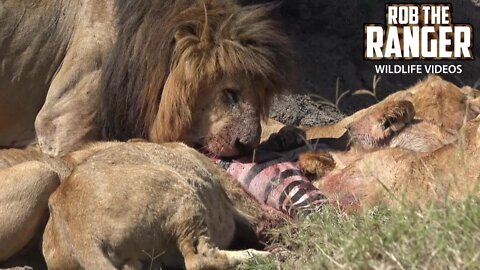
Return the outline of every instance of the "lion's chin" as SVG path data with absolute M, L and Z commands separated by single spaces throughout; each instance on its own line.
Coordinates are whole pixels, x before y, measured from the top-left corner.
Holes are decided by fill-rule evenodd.
M 195 143 L 193 147 L 203 154 L 211 158 L 232 158 L 237 156 L 241 153 L 238 149 L 229 147 L 207 144 Z
M 240 155 L 240 152 L 236 149 L 231 149 L 225 150 L 227 149 L 222 149 L 222 151 L 210 151 L 210 152 L 213 157 L 222 158 L 231 158 L 236 157 Z

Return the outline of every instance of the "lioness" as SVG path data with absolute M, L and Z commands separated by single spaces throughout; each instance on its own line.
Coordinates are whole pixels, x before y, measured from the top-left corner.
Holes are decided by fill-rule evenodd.
M 156 258 L 154 263 L 163 267 L 184 267 L 188 269 L 227 269 L 255 255 L 265 255 L 269 253 L 253 250 L 231 251 L 223 250 L 233 242 L 236 236 L 240 241 L 255 233 L 250 218 L 235 208 L 222 187 L 222 182 L 231 181 L 227 175 L 213 164 L 209 159 L 183 144 L 157 144 L 137 142 L 121 144 L 107 148 L 91 156 L 78 166 L 53 194 L 49 200 L 50 218 L 45 230 L 43 245 L 43 252 L 49 269 L 140 269 L 143 261 L 149 263 L 152 257 Z
M 35 149 L 16 149 L 0 150 L 0 183 L 2 187 L 0 194 L 0 237 L 0 262 L 4 261 L 18 253 L 38 235 L 42 234 L 49 215 L 47 205 L 48 199 L 53 192 L 71 172 L 75 165 L 81 162 L 89 155 L 113 143 L 105 143 L 94 147 L 92 146 L 85 150 L 75 152 L 63 159 L 51 157 Z
M 431 133 L 430 125 L 440 129 L 441 125 L 456 125 L 456 121 L 461 121 L 479 113 L 478 94 L 475 90 L 465 88 L 461 89 L 436 77 L 432 77 L 411 89 L 420 89 L 408 98 L 417 97 L 411 101 L 388 100 L 363 111 L 359 117 L 355 115 L 337 125 L 330 126 L 331 134 L 347 127 L 352 133 L 353 145 L 368 148 L 346 152 L 330 151 L 334 158 L 321 156 L 320 161 L 330 162 L 338 167 L 319 185 L 332 183 L 331 188 L 325 191 L 335 203 L 337 197 L 341 197 L 344 204 L 349 205 L 349 199 L 356 198 L 351 196 L 340 196 L 340 194 L 359 194 L 355 187 L 334 184 L 336 178 L 331 175 L 343 175 L 341 170 L 347 166 L 359 166 L 366 160 L 375 165 L 376 158 L 387 160 L 400 156 L 396 152 L 403 151 L 408 158 L 402 159 L 408 162 L 411 158 L 411 152 L 397 149 L 371 153 L 383 147 L 398 146 L 397 139 L 402 138 L 402 146 L 417 151 L 424 151 L 428 152 L 444 145 L 433 139 L 440 133 Z M 27 183 L 23 185 L 15 185 L 15 191 L 4 193 L 7 197 L 14 194 L 23 200 L 18 200 L 17 207 L 22 215 L 12 215 L 8 209 L 0 212 L 1 219 L 19 219 L 9 223 L 12 228 L 21 224 L 21 217 L 26 217 L 30 220 L 39 220 L 36 226 L 40 228 L 43 224 L 41 217 L 46 215 L 46 199 L 53 190 L 49 185 L 57 187 L 59 178 L 49 171 L 53 169 L 62 181 L 69 174 L 71 169 L 97 153 L 101 154 L 104 149 L 121 143 L 103 143 L 87 146 L 84 150 L 74 152 L 62 159 L 50 158 L 33 150 L 6 150 L 0 151 L 0 167 L 4 167 L 0 173 L 6 177 L 15 178 L 16 183 Z M 221 183 L 224 189 L 242 211 L 258 217 L 262 209 L 233 181 L 225 181 Z M 11 230 L 0 230 L 6 239 L 22 239 L 23 244 L 33 238 L 34 230 L 15 230 L 14 234 L 10 234 Z M 378 182 L 368 180 L 356 182 L 345 176 L 345 184 L 351 180 L 366 188 L 372 186 L 372 191 L 357 198 L 370 198 L 375 194 L 380 194 L 377 184 L 382 185 Z M 14 165 L 32 167 L 30 178 L 34 179 L 36 170 L 47 178 L 52 174 L 51 181 L 39 181 L 31 182 L 28 174 L 20 174 Z M 0 245 L 3 249 L 5 255 L 0 254 L 0 258 L 6 258 L 18 252 L 21 247 L 13 246 L 1 241 Z M 424 110 L 421 103 L 414 100 L 426 100 L 430 104 L 438 104 L 439 107 L 432 106 L 432 110 Z M 32 165 L 18 164 L 27 161 L 39 161 L 50 166 L 48 167 L 37 163 Z M 33 205 L 42 211 L 28 211 L 29 205 Z M 40 194 L 42 199 L 38 200 L 30 196 Z M 383 166 L 375 166 L 370 170 L 380 170 Z M 449 134 L 458 133 L 456 129 L 451 129 Z M 366 134 L 371 136 L 366 139 L 355 140 L 355 138 L 365 138 Z M 325 174 L 324 168 L 332 168 L 326 165 L 320 169 Z M 33 183 L 45 183 L 39 187 Z M 310 170 L 316 173 L 314 165 Z M 447 114 L 455 118 L 441 116 Z M 428 119 L 436 119 L 438 125 L 433 121 Z M 345 121 L 349 121 L 349 125 L 344 125 Z M 358 206 L 358 201 L 354 201 L 354 205 Z M 362 161 L 354 161 L 363 157 Z M 314 162 L 318 161 L 314 155 Z M 446 100 L 442 97 L 451 97 Z M 149 154 L 146 148 L 145 155 Z M 431 166 L 440 166 L 438 163 Z M 316 165 L 325 163 L 313 163 Z M 357 173 L 358 178 L 361 174 Z
M 372 151 L 387 147 L 401 147 L 420 152 L 431 152 L 456 140 L 459 130 L 466 122 L 475 118 L 480 112 L 480 91 L 467 86 L 461 88 L 437 76 L 429 76 L 429 77 L 410 88 L 392 94 L 377 104 L 359 111 L 335 124 L 315 127 L 302 127 L 298 128 L 284 125 L 270 120 L 268 125 L 264 126 L 262 136 L 263 142 L 260 149 L 277 150 L 295 147 L 308 141 L 323 138 L 339 138 L 347 134 L 354 149 L 359 147 L 362 154 L 366 151 Z M 344 152 L 328 151 L 339 156 L 346 154 Z M 282 136 L 277 136 L 278 132 Z
M 397 101 L 408 101 L 413 105 L 414 115 L 411 127 L 418 128 L 419 126 L 426 127 L 426 124 L 441 127 L 445 133 L 440 136 L 443 143 L 450 142 L 456 139 L 456 135 L 458 131 L 466 121 L 474 119 L 480 112 L 480 91 L 467 86 L 460 88 L 450 82 L 443 80 L 440 76 L 431 75 L 413 86 L 406 89 L 393 93 L 380 102 L 365 109 L 361 110 L 333 125 L 303 128 L 307 140 L 318 138 L 337 138 L 341 136 L 350 129 L 355 128 L 357 132 L 366 134 L 366 127 L 373 128 L 370 124 L 374 122 L 378 124 L 378 130 L 369 130 L 374 144 L 376 140 L 384 138 L 376 137 L 374 133 L 379 134 L 379 131 L 386 130 L 390 127 L 390 123 L 396 121 L 398 116 L 398 109 L 402 110 L 403 105 L 392 110 L 386 103 L 391 103 Z M 271 133 L 277 131 L 283 127 L 283 125 L 274 125 L 273 122 L 271 127 L 264 127 Z M 264 138 L 270 134 L 263 134 Z M 357 123 L 354 128 L 352 123 Z M 375 148 L 375 144 L 370 146 Z M 395 133 L 388 133 L 391 135 Z
M 171 236 L 186 237 L 198 244 L 198 249 L 207 252 L 204 263 L 189 255 L 189 268 L 198 263 L 198 267 L 215 267 L 221 269 L 247 259 L 254 255 L 267 254 L 250 250 L 234 252 L 210 250 L 210 243 L 223 249 L 231 244 L 235 247 L 259 247 L 256 224 L 272 217 L 262 211 L 262 207 L 242 189 L 240 185 L 209 159 L 183 144 L 154 144 L 136 140 L 130 143 L 106 142 L 90 144 L 62 158 L 51 157 L 35 149 L 24 149 L 0 150 L 0 179 L 3 186 L 0 196 L 0 240 L 0 263 L 15 255 L 38 234 L 43 234 L 48 216 L 47 200 L 56 189 L 58 194 L 52 196 L 50 213 L 51 219 L 45 235 L 44 251 L 50 255 L 49 268 L 74 269 L 81 264 L 71 261 L 71 256 L 78 256 L 65 245 L 71 245 L 69 237 L 65 238 L 62 217 L 65 207 L 57 208 L 72 197 L 59 194 L 69 189 L 82 177 L 81 183 L 86 183 L 90 179 L 106 188 L 101 200 L 93 199 L 85 203 L 98 210 L 104 207 L 111 210 L 112 205 L 117 205 L 121 213 L 127 204 L 131 212 L 139 211 L 131 221 L 128 212 L 122 213 L 124 225 L 138 223 L 144 230 L 130 232 L 140 234 L 139 242 L 150 245 L 146 238 L 159 237 L 155 243 L 161 246 L 142 247 L 134 252 L 138 258 L 129 257 L 129 262 L 114 261 L 116 266 L 120 263 L 132 266 L 145 263 L 144 258 L 166 253 L 155 262 L 161 265 L 183 265 L 183 258 L 172 238 L 164 239 Z M 148 224 L 136 219 L 144 212 L 144 207 L 133 209 L 143 200 L 152 211 L 147 213 L 151 222 L 156 219 L 158 227 L 149 228 L 158 232 L 148 231 Z M 132 192 L 132 184 L 137 187 L 129 198 L 138 198 L 133 201 L 110 197 L 115 201 L 107 202 L 108 195 L 116 196 L 123 185 L 127 193 Z M 77 201 L 68 207 L 86 210 L 87 208 L 76 208 L 81 202 Z M 89 224 L 88 218 L 82 217 L 78 222 L 82 224 Z M 65 224 L 77 224 L 69 217 Z M 73 195 L 84 197 L 81 192 L 75 191 Z M 84 213 L 91 217 L 96 216 L 94 212 Z M 111 176 L 112 183 L 105 178 L 105 174 Z M 107 217 L 98 221 L 106 225 Z M 85 232 L 73 232 L 79 237 Z M 123 231 L 117 235 L 128 235 Z M 99 189 L 90 195 L 98 194 Z M 110 222 L 121 222 L 117 219 Z M 88 171 L 92 174 L 84 175 Z
M 324 177 L 316 184 L 332 202 L 350 210 L 376 205 L 381 202 L 421 202 L 451 198 L 464 198 L 468 195 L 476 192 L 480 175 L 477 164 L 480 157 L 478 152 L 479 138 L 480 91 L 467 87 L 460 88 L 437 77 L 433 76 L 410 89 L 393 94 L 380 103 L 360 112 L 358 116 L 347 124 L 346 128 L 351 136 L 351 149 L 347 151 L 335 151 L 304 154 L 300 156 L 300 164 L 308 173 Z M 407 200 L 402 200 L 401 196 L 405 196 Z M 309 132 L 315 133 L 315 128 Z
M 470 195 L 478 194 L 478 189 L 480 185 L 480 172 L 479 168 L 480 150 L 480 116 L 465 125 L 460 131 L 460 135 L 457 142 L 450 144 L 430 153 L 420 153 L 404 148 L 383 149 L 366 155 L 342 169 L 332 171 L 322 178 L 320 188 L 334 204 L 350 211 L 369 207 L 383 203 L 397 205 L 405 203 L 411 203 L 422 204 L 427 202 L 438 201 L 444 202 L 450 199 L 462 199 Z
M 268 17 L 271 8 L 267 6 L 240 7 L 232 0 L 131 0 L 85 0 L 73 1 L 65 0 L 9 1 L 1 0 L 0 8 L 0 147 L 24 147 L 37 136 L 39 147 L 48 154 L 62 156 L 92 140 L 112 139 L 123 140 L 139 137 L 155 142 L 182 141 L 192 146 L 197 146 L 217 156 L 229 156 L 250 150 L 258 144 L 260 136 L 260 119 L 268 113 L 268 106 L 273 95 L 285 89 L 291 73 L 291 55 L 286 37 Z

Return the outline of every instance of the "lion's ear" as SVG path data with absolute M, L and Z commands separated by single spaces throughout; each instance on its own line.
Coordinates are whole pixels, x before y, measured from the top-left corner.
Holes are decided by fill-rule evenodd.
M 164 86 L 157 114 L 155 119 L 149 130 L 149 139 L 154 142 L 165 142 L 180 141 L 191 124 L 192 118 L 192 110 L 196 96 L 192 88 L 188 86 L 184 77 L 184 72 L 177 67 L 169 75 Z
M 180 42 L 181 41 L 187 37 L 195 36 L 194 31 L 194 30 L 188 27 L 179 27 L 175 32 L 174 39 L 176 43 Z
M 183 30 L 184 29 L 180 29 L 176 31 L 174 37 L 175 42 L 178 42 L 179 41 L 188 35 L 187 31 Z

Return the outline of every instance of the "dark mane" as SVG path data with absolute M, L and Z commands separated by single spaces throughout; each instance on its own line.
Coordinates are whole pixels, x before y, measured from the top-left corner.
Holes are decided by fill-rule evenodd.
M 179 65 L 185 65 L 185 59 L 192 59 L 189 63 L 198 74 L 188 86 L 194 96 L 195 82 L 217 73 L 244 72 L 251 76 L 261 77 L 270 84 L 265 95 L 284 90 L 291 70 L 291 57 L 287 38 L 274 25 L 268 17 L 271 8 L 267 6 L 240 7 L 230 0 L 129 0 L 116 0 L 115 4 L 118 32 L 117 41 L 105 62 L 102 75 L 102 112 L 101 117 L 104 139 L 126 140 L 130 138 L 147 138 L 155 120 L 166 81 L 173 69 Z M 189 37 L 178 40 L 180 32 Z M 204 39 L 205 31 L 209 32 L 208 38 Z M 204 25 L 206 17 L 208 24 Z

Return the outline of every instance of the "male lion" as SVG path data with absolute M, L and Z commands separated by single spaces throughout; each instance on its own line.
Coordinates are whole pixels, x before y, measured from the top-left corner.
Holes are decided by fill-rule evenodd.
M 131 0 L 87 0 L 73 1 L 63 0 L 11 1 L 1 0 L 0 8 L 0 147 L 24 147 L 37 136 L 39 146 L 45 153 L 61 156 L 93 140 L 110 139 L 125 140 L 136 137 L 145 138 L 153 142 L 182 141 L 191 146 L 198 146 L 217 156 L 230 156 L 255 147 L 260 137 L 260 119 L 267 114 L 272 95 L 285 89 L 291 72 L 291 56 L 286 36 L 279 31 L 268 17 L 271 8 L 267 6 L 240 7 L 232 0 Z
M 384 188 L 378 179 L 388 179 L 409 173 L 408 168 L 414 159 L 429 163 L 431 168 L 442 168 L 440 164 L 429 161 L 440 155 L 453 161 L 456 151 L 439 150 L 427 158 L 423 158 L 408 150 L 396 149 L 376 151 L 386 147 L 403 147 L 419 152 L 431 152 L 449 142 L 453 135 L 456 139 L 458 123 L 470 119 L 480 113 L 480 107 L 478 91 L 468 88 L 459 88 L 436 77 L 432 77 L 410 89 L 402 92 L 409 100 L 396 100 L 389 97 L 386 101 L 367 109 L 336 125 L 330 127 L 331 134 L 347 127 L 350 131 L 354 148 L 348 152 L 330 151 L 334 158 L 324 155 L 312 155 L 306 162 L 313 162 L 313 168 L 303 168 L 310 172 L 315 172 L 319 165 L 321 174 L 325 174 L 325 168 L 331 169 L 332 166 L 322 166 L 326 162 L 338 167 L 326 176 L 319 186 L 334 202 L 338 201 L 350 207 L 353 200 L 354 207 L 374 204 L 382 197 Z M 0 260 L 17 253 L 22 246 L 32 238 L 35 232 L 32 228 L 42 227 L 45 223 L 42 218 L 46 215 L 46 200 L 58 183 L 58 177 L 62 181 L 69 174 L 71 169 L 94 155 L 101 155 L 105 149 L 123 144 L 118 142 L 104 143 L 91 145 L 81 150 L 71 153 L 62 159 L 51 158 L 33 150 L 5 150 L 0 152 L 0 173 L 8 183 L 19 183 L 14 190 L 0 193 L 0 197 L 10 198 L 2 206 L 15 204 L 19 215 L 12 215 L 10 209 L 0 207 L 0 218 L 4 220 L 11 219 L 10 223 L 4 223 L 7 228 L 17 228 L 13 231 L 8 229 L 0 229 L 0 239 L 22 239 L 21 244 L 13 246 L 4 241 L 0 242 Z M 260 207 L 233 181 L 227 180 L 221 182 L 222 187 L 241 210 L 257 217 L 261 216 Z M 470 139 L 465 147 L 473 157 L 477 157 L 476 147 Z M 384 174 L 379 177 L 363 177 L 362 172 L 354 168 L 370 168 L 367 175 Z M 18 226 L 24 220 L 32 220 L 31 226 L 25 229 Z M 420 177 L 429 176 L 419 169 Z M 388 181 L 402 185 L 409 182 Z M 146 156 L 151 155 L 148 149 L 143 149 Z M 474 166 L 469 165 L 473 173 L 477 172 Z M 458 170 L 461 166 L 453 166 L 452 171 Z M 473 179 L 470 175 L 467 179 L 471 184 Z M 305 160 L 301 157 L 300 162 L 305 166 Z M 137 159 L 129 160 L 134 166 Z M 36 160 L 48 165 L 37 164 Z M 40 210 L 31 211 L 33 206 Z M 439 129 L 442 133 L 431 132 Z M 451 145 L 447 149 L 457 149 Z M 468 123 L 472 126 L 477 120 Z M 11 194 L 20 200 L 12 199 Z M 389 161 L 390 165 L 380 162 Z M 29 170 L 30 175 L 22 172 Z M 425 104 L 429 106 L 429 110 L 425 109 Z M 475 158 L 467 162 L 475 162 Z M 347 120 L 349 125 L 343 125 Z M 446 126 L 450 127 L 446 133 Z M 471 187 L 465 191 L 471 191 Z

